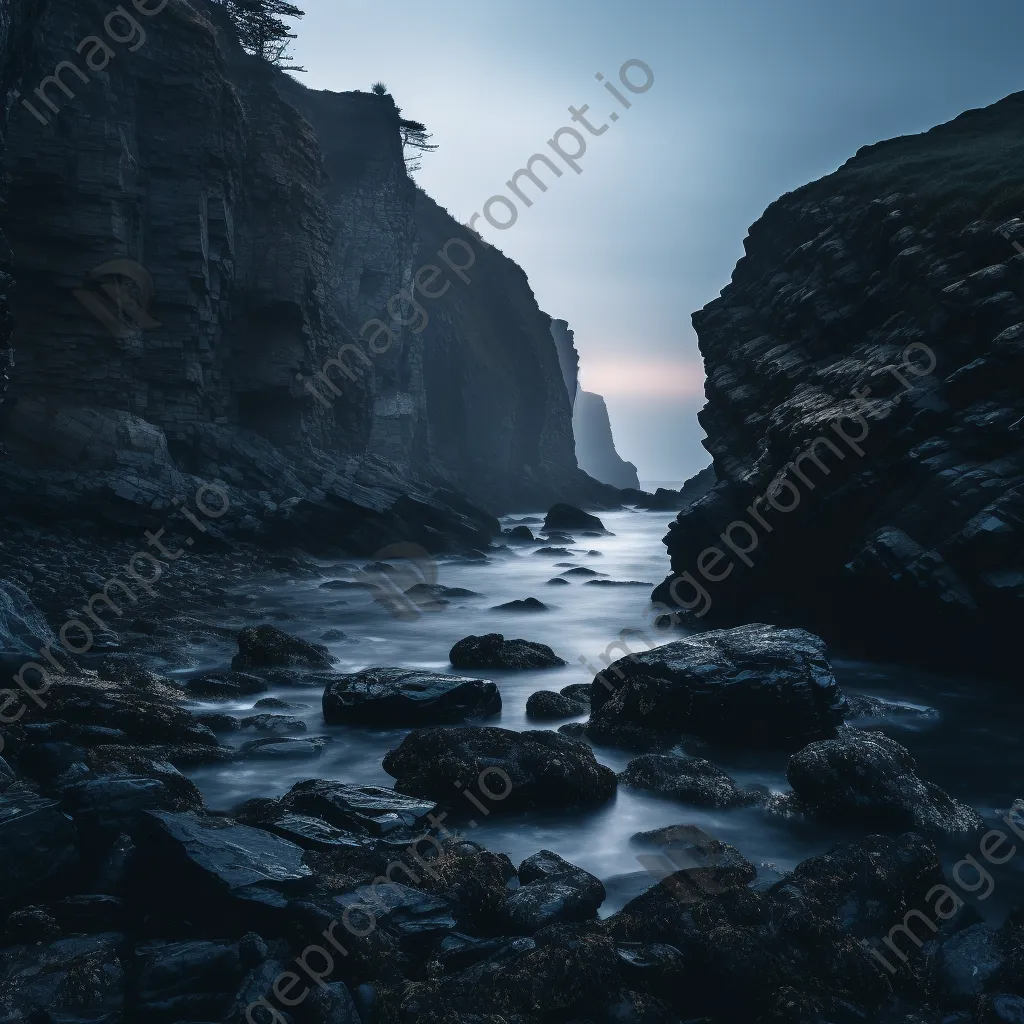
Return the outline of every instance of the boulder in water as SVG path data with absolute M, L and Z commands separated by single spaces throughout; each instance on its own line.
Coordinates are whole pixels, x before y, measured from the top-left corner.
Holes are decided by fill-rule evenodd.
M 545 533 L 553 530 L 560 531 L 592 531 L 605 533 L 605 526 L 599 518 L 576 507 L 565 503 L 559 503 L 551 507 L 545 518 L 544 525 Z
M 233 659 L 231 667 L 235 672 L 265 668 L 298 668 L 319 669 L 330 668 L 335 660 L 326 647 L 291 636 L 273 626 L 266 624 L 242 630 L 238 636 L 239 653 Z
M 582 703 L 567 696 L 551 691 L 538 691 L 531 695 L 527 702 L 526 709 L 527 718 L 538 720 L 552 721 L 562 718 L 572 717 L 586 714 L 589 710 L 589 703 Z
M 671 755 L 646 754 L 632 760 L 618 778 L 620 785 L 652 792 L 671 797 L 699 806 L 717 808 L 733 807 L 755 802 L 756 796 L 744 792 L 731 777 L 708 760 Z
M 554 654 L 551 647 L 521 639 L 506 640 L 503 635 L 494 633 L 481 636 L 468 636 L 454 645 L 449 656 L 452 666 L 461 669 L 487 670 L 496 669 L 534 669 L 564 666 L 565 662 Z

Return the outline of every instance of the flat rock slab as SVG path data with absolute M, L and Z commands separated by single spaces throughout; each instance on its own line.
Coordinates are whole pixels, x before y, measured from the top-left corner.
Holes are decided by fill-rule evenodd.
M 411 732 L 397 749 L 390 751 L 383 760 L 383 768 L 396 779 L 396 789 L 416 796 L 431 797 L 448 802 L 458 799 L 459 787 L 469 787 L 479 801 L 493 812 L 537 807 L 564 808 L 579 806 L 597 806 L 610 800 L 616 792 L 616 777 L 609 767 L 599 764 L 588 744 L 550 731 L 515 732 L 494 727 L 461 727 L 448 729 L 424 729 Z
M 428 818 L 437 808 L 435 801 L 419 799 L 382 787 L 353 785 L 325 780 L 307 780 L 297 784 L 281 800 L 282 805 L 295 813 L 319 818 L 339 829 L 374 836 L 386 836 L 400 829 L 422 829 Z
M 555 655 L 551 647 L 521 639 L 506 640 L 502 634 L 493 633 L 480 636 L 469 636 L 455 644 L 450 651 L 449 658 L 453 666 L 462 669 L 486 670 L 495 669 L 534 669 L 564 666 L 565 662 Z
M 758 624 L 699 634 L 652 650 L 627 656 L 614 664 L 614 670 L 598 674 L 591 687 L 592 715 L 588 736 L 613 743 L 617 734 L 643 729 L 653 733 L 690 734 L 725 742 L 767 745 L 795 745 L 834 736 L 847 711 L 847 703 L 835 680 L 823 641 L 807 631 Z
M 490 681 L 398 668 L 379 668 L 340 677 L 327 685 L 323 697 L 324 720 L 330 724 L 375 725 L 421 725 L 451 723 L 500 714 L 502 703 L 498 687 Z

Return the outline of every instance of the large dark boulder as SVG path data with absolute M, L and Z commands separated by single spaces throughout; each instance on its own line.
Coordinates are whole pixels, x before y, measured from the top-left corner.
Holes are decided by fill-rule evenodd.
M 173 813 L 160 811 L 146 811 L 147 823 L 139 830 L 131 880 L 133 898 L 144 906 L 154 906 L 177 919 L 224 920 L 227 927 L 259 927 L 278 919 L 287 905 L 287 899 L 313 873 L 304 861 L 305 852 L 301 847 L 269 832 L 239 823 L 229 818 L 194 812 Z
M 566 808 L 576 806 L 597 806 L 610 800 L 616 792 L 615 773 L 598 762 L 588 744 L 548 731 L 514 732 L 494 727 L 462 727 L 449 729 L 424 729 L 411 732 L 397 749 L 390 751 L 383 760 L 383 769 L 396 778 L 396 789 L 404 793 L 450 801 L 456 799 L 459 787 L 468 787 L 489 811 L 510 811 L 528 808 Z
M 71 817 L 81 834 L 93 842 L 112 841 L 122 834 L 133 835 L 143 820 L 144 812 L 150 810 L 174 810 L 175 800 L 168 788 L 156 778 L 126 776 L 103 776 L 84 780 L 64 787 L 61 794 L 62 809 Z
M 451 723 L 500 714 L 501 696 L 497 686 L 489 681 L 400 668 L 375 668 L 359 673 L 342 676 L 328 684 L 323 695 L 323 712 L 326 723 L 395 726 Z
M 834 735 L 846 712 L 846 701 L 832 673 L 824 642 L 808 632 L 758 624 L 699 634 L 649 651 L 625 656 L 595 678 L 591 688 L 592 715 L 588 736 L 613 743 L 619 733 L 639 730 L 666 735 L 693 734 L 725 742 L 764 745 L 797 745 Z
M 507 898 L 501 915 L 508 932 L 520 934 L 533 934 L 547 925 L 594 919 L 606 896 L 605 888 L 599 879 L 585 870 L 570 863 L 551 851 L 543 850 L 524 861 L 517 870 L 521 884 Z
M 560 503 L 551 507 L 546 516 L 544 523 L 544 531 L 583 531 L 606 532 L 602 521 L 597 517 L 569 504 Z
M 0 877 L 0 914 L 29 903 L 38 895 L 49 897 L 71 880 L 78 865 L 77 837 L 75 828 L 59 808 L 57 802 L 40 797 L 19 787 L 11 787 L 0 798 L 0 864 L 4 865 Z
M 618 777 L 620 785 L 652 792 L 684 801 L 699 806 L 718 808 L 734 807 L 755 802 L 756 796 L 743 791 L 729 775 L 706 759 L 667 755 L 649 754 L 633 759 Z
M 873 835 L 849 844 L 840 845 L 825 853 L 802 862 L 787 876 L 773 886 L 770 892 L 779 899 L 798 907 L 806 914 L 822 916 L 835 920 L 844 932 L 859 938 L 885 937 L 912 907 L 927 913 L 936 897 L 926 900 L 927 894 L 944 881 L 937 849 L 933 843 L 914 833 L 905 833 L 897 837 Z
M 242 672 L 267 668 L 290 668 L 323 669 L 330 668 L 336 661 L 324 645 L 312 643 L 289 635 L 273 626 L 264 624 L 242 630 L 237 637 L 239 652 L 232 661 L 231 668 L 237 672 Z
M 786 775 L 794 791 L 797 805 L 812 816 L 827 819 L 867 821 L 893 827 L 951 832 L 970 832 L 983 826 L 982 819 L 976 811 L 951 797 L 938 786 L 919 777 L 916 763 L 906 748 L 882 733 L 845 729 L 837 738 L 813 743 L 791 757 Z
M 564 666 L 565 662 L 554 654 L 551 647 L 521 639 L 506 640 L 502 634 L 494 633 L 480 636 L 469 636 L 458 642 L 450 649 L 449 660 L 453 666 L 460 669 L 484 670 L 501 669 L 534 669 Z

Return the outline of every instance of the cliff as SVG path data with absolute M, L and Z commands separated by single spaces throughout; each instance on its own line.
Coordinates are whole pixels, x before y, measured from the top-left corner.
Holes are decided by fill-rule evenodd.
M 10 182 L 5 227 L 13 255 L 16 366 L 3 425 L 12 459 L 0 465 L 0 512 L 36 521 L 76 519 L 114 529 L 135 529 L 199 479 L 216 479 L 230 493 L 234 516 L 253 539 L 366 548 L 409 537 L 445 545 L 429 531 L 478 537 L 487 514 L 450 495 L 459 489 L 494 509 L 610 496 L 576 469 L 569 413 L 547 317 L 538 310 L 522 270 L 493 250 L 480 252 L 480 275 L 467 301 L 454 297 L 433 305 L 429 332 L 418 317 L 415 276 L 420 266 L 438 262 L 434 234 L 449 237 L 449 225 L 423 209 L 404 166 L 397 108 L 390 96 L 312 92 L 243 51 L 221 8 L 204 0 L 134 3 L 129 21 L 104 22 L 111 8 L 98 0 L 52 0 L 25 47 L 25 99 L 11 107 L 4 164 Z M 444 269 L 459 285 L 458 250 Z
M 849 649 L 884 649 L 1005 666 L 1024 595 L 1024 393 L 1024 231 L 1022 93 L 927 132 L 863 149 L 839 171 L 778 200 L 751 229 L 730 285 L 693 320 L 705 362 L 707 404 L 700 417 L 719 482 L 709 495 L 679 515 L 666 539 L 674 573 L 656 593 L 689 608 L 699 623 L 768 620 L 808 625 Z
M 576 454 L 581 469 L 594 478 L 612 486 L 623 489 L 640 489 L 636 466 L 621 459 L 616 450 L 609 416 L 604 398 L 599 395 L 579 390 L 575 403 L 573 424 L 576 441 Z

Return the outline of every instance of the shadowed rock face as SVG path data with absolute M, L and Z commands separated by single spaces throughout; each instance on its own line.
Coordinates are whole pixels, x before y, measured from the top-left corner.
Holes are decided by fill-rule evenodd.
M 576 400 L 573 418 L 577 458 L 582 469 L 597 480 L 619 488 L 640 488 L 636 467 L 620 457 L 616 449 L 605 399 L 600 395 L 579 390 Z
M 147 39 L 133 54 L 119 44 L 102 75 L 64 69 L 72 97 L 50 86 L 57 112 L 42 104 L 44 124 L 17 103 L 11 110 L 1 165 L 10 178 L 5 229 L 19 286 L 11 298 L 18 358 L 3 418 L 13 461 L 2 466 L 1 511 L 34 518 L 79 516 L 120 530 L 195 487 L 189 476 L 228 481 L 234 522 L 245 520 L 251 539 L 283 543 L 329 531 L 362 553 L 408 539 L 435 549 L 421 534 L 438 525 L 395 505 L 404 493 L 427 504 L 437 488 L 468 491 L 493 510 L 615 497 L 576 468 L 571 416 L 548 316 L 539 310 L 522 269 L 479 241 L 476 266 L 439 301 L 426 300 L 432 333 L 394 323 L 386 305 L 421 264 L 438 263 L 436 249 L 461 228 L 442 211 L 424 220 L 403 160 L 398 111 L 391 96 L 311 91 L 243 52 L 221 5 L 203 0 L 179 0 L 142 19 Z M 32 69 L 26 94 L 103 21 L 111 8 L 100 0 L 47 7 L 29 47 L 22 40 L 30 2 L 18 0 L 0 23 L 0 55 L 9 29 Z M 0 391 L 8 361 L 7 270 L 0 265 Z M 387 321 L 390 335 L 361 329 L 374 316 Z M 2 63 L 3 86 L 16 81 L 10 62 Z
M 1006 638 L 1024 597 L 1024 395 L 1019 386 L 1024 349 L 1024 276 L 1013 236 L 1024 238 L 1020 173 L 1024 142 L 1019 132 L 1024 93 L 925 133 L 865 148 L 836 173 L 780 198 L 751 229 L 730 285 L 693 319 L 707 369 L 707 405 L 700 416 L 719 483 L 709 496 L 681 514 L 666 539 L 675 575 L 690 573 L 707 593 L 707 601 L 685 580 L 676 587 L 676 597 L 714 624 L 762 619 L 802 624 L 852 645 L 906 649 L 908 638 L 928 631 L 928 644 L 941 656 L 959 653 L 976 661 L 1007 662 Z M 748 509 L 793 463 L 775 499 L 788 513 L 760 500 L 763 526 Z M 699 574 L 698 558 L 713 545 L 730 557 L 711 568 L 719 583 Z M 719 538 L 736 521 L 732 537 L 751 565 Z

